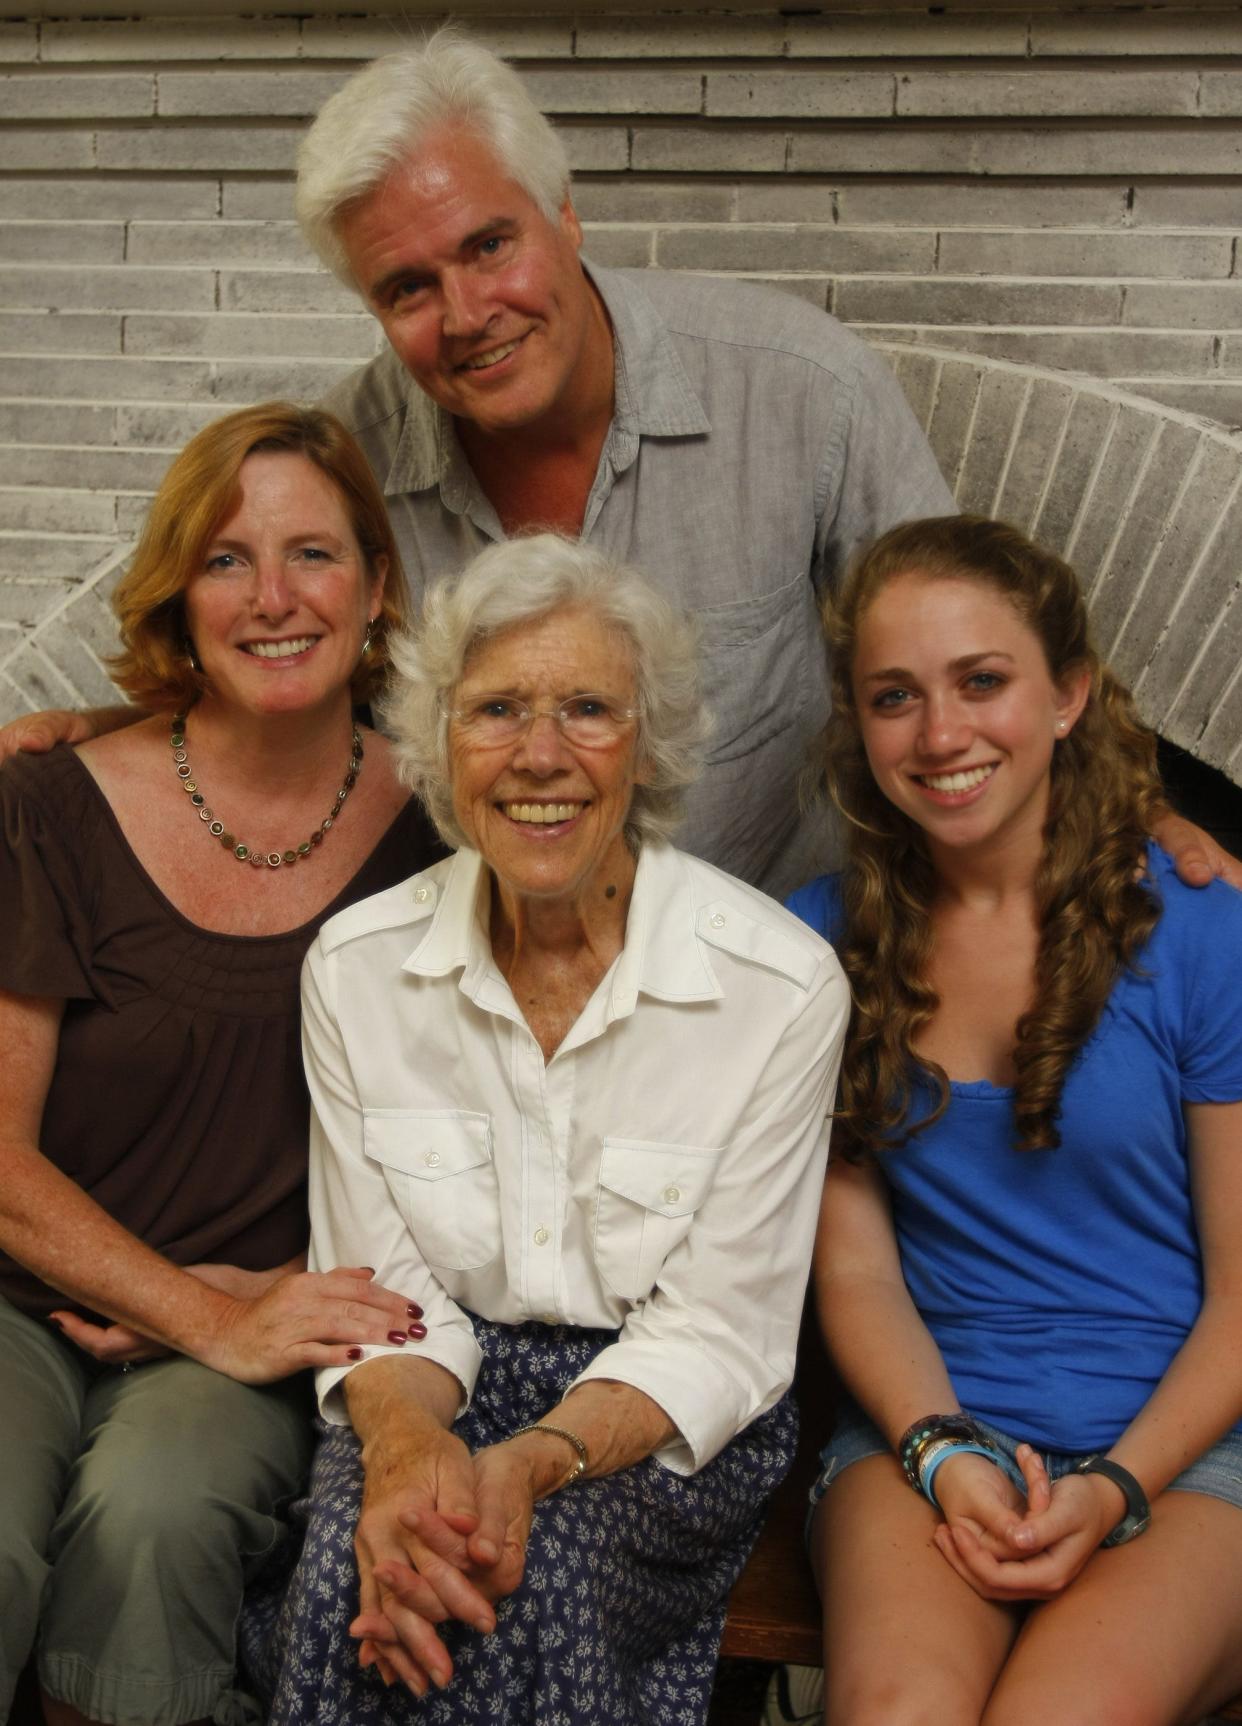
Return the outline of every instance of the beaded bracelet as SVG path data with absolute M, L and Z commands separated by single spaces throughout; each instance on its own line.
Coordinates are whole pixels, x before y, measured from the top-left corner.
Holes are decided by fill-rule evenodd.
M 980 1427 L 970 1416 L 959 1411 L 952 1414 L 932 1414 L 914 1422 L 903 1435 L 897 1447 L 897 1453 L 907 1481 L 913 1490 L 922 1495 L 919 1471 L 924 1454 L 933 1442 L 944 1439 L 951 1439 L 970 1444 L 986 1444 L 987 1440 Z

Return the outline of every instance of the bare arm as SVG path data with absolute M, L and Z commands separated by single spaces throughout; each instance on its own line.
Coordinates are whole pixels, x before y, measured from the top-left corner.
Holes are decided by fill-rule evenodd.
M 373 1285 L 365 1270 L 283 1277 L 254 1299 L 240 1299 L 180 1269 L 136 1238 L 48 1160 L 38 1148 L 43 1109 L 54 1068 L 63 1006 L 59 1001 L 0 992 L 0 1156 L 0 1247 L 53 1288 L 155 1341 L 247 1382 L 266 1382 L 309 1365 L 342 1363 L 351 1344 L 383 1340 L 396 1324 L 409 1325 L 403 1300 Z
M 48 710 L 23 716 L 0 727 L 0 762 L 19 751 L 38 753 L 49 751 L 58 741 L 77 744 L 125 727 L 150 716 L 137 706 L 119 704 L 114 707 L 79 710 Z

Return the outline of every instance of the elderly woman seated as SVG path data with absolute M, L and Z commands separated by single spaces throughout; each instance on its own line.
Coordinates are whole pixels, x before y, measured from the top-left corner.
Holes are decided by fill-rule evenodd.
M 705 733 L 691 630 L 641 579 L 588 549 L 546 535 L 493 547 L 427 598 L 422 632 L 398 659 L 406 680 L 392 713 L 403 775 L 419 790 L 456 855 L 327 923 L 304 971 L 305 1044 L 312 1097 L 312 1261 L 365 1262 L 423 1306 L 428 1335 L 415 1352 L 368 1346 L 363 1362 L 319 1377 L 326 1431 L 316 1463 L 305 1549 L 273 1636 L 260 1610 L 248 1631 L 282 1722 L 317 1719 L 326 1694 L 338 1719 L 639 1722 L 705 1719 L 726 1596 L 749 1551 L 765 1499 L 791 1460 L 795 1420 L 787 1395 L 821 1184 L 847 993 L 833 951 L 769 899 L 667 844 Z

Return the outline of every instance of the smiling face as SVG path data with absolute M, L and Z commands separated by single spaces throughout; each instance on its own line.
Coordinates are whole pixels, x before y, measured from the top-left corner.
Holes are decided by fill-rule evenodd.
M 632 707 L 636 696 L 631 655 L 623 639 L 581 608 L 566 608 L 528 624 L 517 625 L 483 642 L 470 657 L 451 701 L 455 709 L 471 708 L 484 696 L 515 696 L 539 712 L 522 737 L 493 748 L 474 740 L 461 720 L 449 720 L 449 755 L 454 814 L 468 844 L 479 851 L 493 871 L 506 907 L 516 898 L 576 901 L 596 888 L 629 885 L 634 862 L 624 837 L 624 826 L 637 780 L 636 724 L 621 725 L 612 743 L 589 749 L 567 743 L 550 712 L 569 696 L 586 693 L 604 696 L 618 709 Z
M 344 215 L 337 230 L 353 275 L 401 362 L 421 388 L 445 410 L 489 432 L 503 432 L 575 410 L 577 397 L 597 386 L 602 364 L 611 389 L 611 341 L 607 322 L 578 261 L 582 232 L 568 200 L 554 223 L 506 172 L 486 144 L 468 130 L 446 129 L 430 134 L 414 158 L 391 173 L 370 196 Z
M 858 621 L 851 677 L 861 734 L 871 771 L 883 795 L 924 830 L 931 855 L 983 845 L 1027 848 L 1038 858 L 1048 803 L 1052 757 L 1057 742 L 1067 736 L 1085 703 L 1089 681 L 1086 671 L 1072 675 L 1061 688 L 1054 682 L 1039 638 L 1005 595 L 980 581 L 964 578 L 931 578 L 913 570 L 896 576 L 881 589 Z
M 238 503 L 213 532 L 184 594 L 186 627 L 209 685 L 208 698 L 263 713 L 293 712 L 348 698 L 349 680 L 359 661 L 368 621 L 379 615 L 385 569 L 368 570 L 345 501 L 329 477 L 312 461 L 294 453 L 260 452 L 248 456 L 240 468 Z

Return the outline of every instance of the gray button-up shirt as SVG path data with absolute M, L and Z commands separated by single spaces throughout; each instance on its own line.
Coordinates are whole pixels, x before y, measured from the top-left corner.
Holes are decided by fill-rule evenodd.
M 678 844 L 778 896 L 824 868 L 831 858 L 826 820 L 799 809 L 797 780 L 827 716 L 829 685 L 816 601 L 858 547 L 898 521 L 955 509 L 932 455 L 894 379 L 880 360 L 832 317 L 780 292 L 716 279 L 651 271 L 612 271 L 589 267 L 613 323 L 616 363 L 614 415 L 587 505 L 582 536 L 611 555 L 637 566 L 699 623 L 705 691 L 715 719 L 706 772 L 691 792 Z M 419 390 L 389 351 L 338 386 L 324 401 L 357 435 L 383 488 L 413 593 L 505 534 L 456 440 L 451 418 Z

